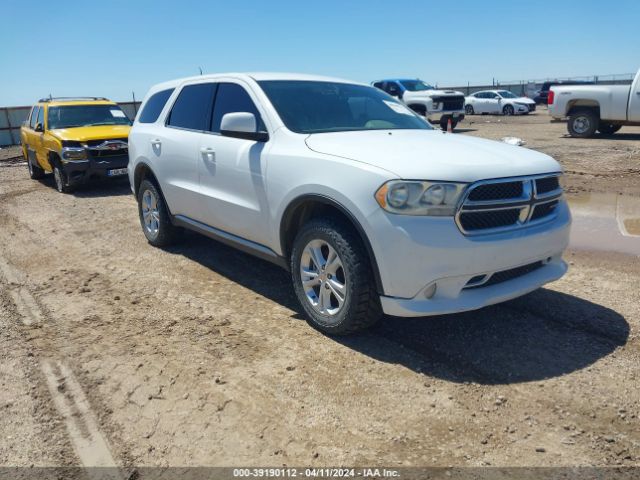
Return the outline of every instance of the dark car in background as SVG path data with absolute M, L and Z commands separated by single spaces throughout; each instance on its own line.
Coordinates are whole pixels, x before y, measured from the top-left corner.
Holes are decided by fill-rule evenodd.
M 544 82 L 540 90 L 537 94 L 533 99 L 537 104 L 548 104 L 548 95 L 549 91 L 552 86 L 567 85 L 585 85 L 594 84 L 594 82 L 588 81 L 568 80 L 563 81 L 554 81 Z

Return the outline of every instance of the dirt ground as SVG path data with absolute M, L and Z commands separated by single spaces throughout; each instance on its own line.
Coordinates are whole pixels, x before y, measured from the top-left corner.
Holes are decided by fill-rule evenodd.
M 565 254 L 572 268 L 563 279 L 522 298 L 475 312 L 419 319 L 386 318 L 370 332 L 347 338 L 330 338 L 311 329 L 301 316 L 285 271 L 198 235 L 189 234 L 183 244 L 165 251 L 149 247 L 139 227 L 135 202 L 125 181 L 94 185 L 67 196 L 55 192 L 51 178 L 32 182 L 13 148 L 0 150 L 0 459 L 1 466 L 97 465 L 102 466 L 339 466 L 640 466 L 640 256 L 601 249 L 593 251 L 572 248 Z M 497 139 L 506 136 L 522 137 L 530 147 L 555 156 L 567 171 L 565 184 L 569 193 L 612 193 L 640 197 L 640 128 L 623 128 L 618 135 L 584 140 L 565 138 L 566 127 L 541 112 L 524 117 L 471 116 L 459 126 L 458 133 Z

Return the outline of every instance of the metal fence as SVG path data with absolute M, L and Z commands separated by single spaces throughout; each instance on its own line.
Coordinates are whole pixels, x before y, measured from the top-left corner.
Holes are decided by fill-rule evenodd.
M 438 87 L 461 91 L 468 95 L 475 92 L 483 90 L 499 89 L 508 90 L 517 95 L 533 97 L 540 89 L 543 83 L 549 81 L 577 81 L 590 82 L 595 84 L 610 85 L 624 85 L 631 84 L 634 78 L 635 74 L 632 73 L 620 74 L 598 75 L 573 77 L 550 77 L 541 79 L 511 80 L 503 81 L 494 79 L 491 84 L 482 85 L 467 83 L 466 85 L 456 86 Z
M 28 117 L 30 111 L 32 106 L 19 106 L 17 107 L 0 107 L 0 146 L 16 145 L 20 143 L 20 127 Z M 134 119 L 141 102 L 134 102 L 118 102 L 118 104 L 130 119 Z

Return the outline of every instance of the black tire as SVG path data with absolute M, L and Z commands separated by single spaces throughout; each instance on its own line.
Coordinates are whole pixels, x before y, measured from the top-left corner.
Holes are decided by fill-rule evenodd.
M 449 117 L 442 117 L 440 121 L 440 126 L 443 131 L 447 131 L 448 127 L 448 123 Z M 452 131 L 454 130 L 458 123 L 458 121 L 457 120 L 451 119 L 451 125 Z
M 28 169 L 30 178 L 35 180 L 42 179 L 45 175 L 45 171 L 37 165 L 34 165 L 29 157 L 27 151 L 26 153 L 26 149 L 23 153 L 27 162 Z
M 472 115 L 474 114 L 474 110 L 472 105 L 469 104 L 465 106 L 465 111 L 467 115 Z
M 505 105 L 502 110 L 503 114 L 507 116 L 511 116 L 514 115 L 515 111 L 513 106 L 511 105 Z
M 318 218 L 310 221 L 302 226 L 294 241 L 290 260 L 292 280 L 296 295 L 306 315 L 308 323 L 314 328 L 331 335 L 347 335 L 371 327 L 382 317 L 382 311 L 369 258 L 360 238 L 351 226 L 343 222 L 328 218 Z M 332 315 L 319 312 L 313 305 L 302 285 L 301 269 L 305 248 L 311 241 L 319 241 L 328 245 L 337 253 L 342 266 L 342 281 L 345 288 L 344 300 L 337 312 Z M 321 283 L 318 287 L 318 295 L 321 288 L 329 286 Z M 323 268 L 322 273 L 327 274 Z
M 175 243 L 178 239 L 181 233 L 181 229 L 173 225 L 171 221 L 169 212 L 159 188 L 155 183 L 145 178 L 141 183 L 137 194 L 139 217 L 141 226 L 144 234 L 150 244 L 157 247 L 166 247 Z M 143 204 L 146 200 L 147 191 L 155 202 L 155 213 L 150 214 L 154 221 L 148 226 L 144 218 L 149 218 L 143 210 Z M 157 222 L 157 230 L 154 228 Z
M 601 121 L 598 126 L 598 130 L 601 134 L 606 135 L 611 135 L 615 133 L 620 130 L 622 126 L 620 125 L 613 124 L 608 122 L 603 122 Z
M 61 193 L 70 193 L 74 190 L 68 183 L 67 175 L 58 163 L 53 165 L 54 181 L 57 190 Z
M 594 111 L 590 109 L 579 109 L 581 110 L 576 110 L 570 114 L 567 126 L 568 132 L 572 137 L 581 138 L 587 138 L 594 135 L 599 125 L 600 121 L 598 114 Z

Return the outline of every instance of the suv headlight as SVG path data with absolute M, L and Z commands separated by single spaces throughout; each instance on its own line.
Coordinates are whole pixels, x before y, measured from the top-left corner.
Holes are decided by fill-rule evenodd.
M 459 200 L 467 185 L 463 183 L 422 181 L 391 180 L 380 187 L 375 194 L 375 199 L 382 208 L 391 213 L 397 214 L 435 216 L 454 216 Z

